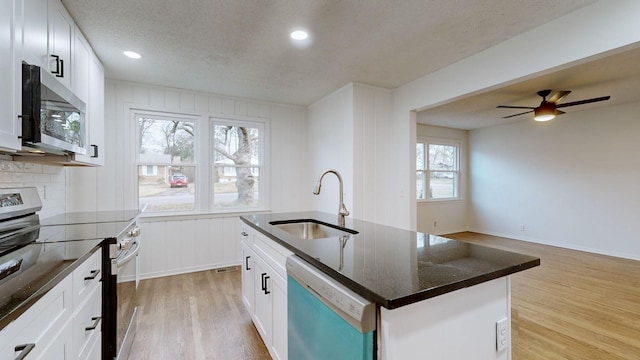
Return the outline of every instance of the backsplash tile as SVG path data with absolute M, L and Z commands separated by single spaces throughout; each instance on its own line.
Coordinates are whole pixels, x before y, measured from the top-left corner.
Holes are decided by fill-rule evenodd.
M 32 187 L 36 187 L 43 205 L 42 210 L 39 211 L 40 218 L 44 218 L 59 214 L 66 211 L 66 172 L 65 167 L 40 164 L 0 160 L 0 188 Z

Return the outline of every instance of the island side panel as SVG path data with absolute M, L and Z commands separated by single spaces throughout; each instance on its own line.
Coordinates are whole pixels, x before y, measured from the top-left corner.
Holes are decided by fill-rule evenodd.
M 508 346 L 498 353 L 496 346 L 496 321 L 506 318 L 511 325 L 510 276 L 507 276 L 462 289 L 392 310 L 380 307 L 380 321 L 378 331 L 379 340 L 378 359 L 389 360 L 401 359 L 405 360 L 414 359 L 463 359 L 486 360 L 511 360 L 511 336 L 508 337 Z M 509 325 L 509 335 L 512 330 Z

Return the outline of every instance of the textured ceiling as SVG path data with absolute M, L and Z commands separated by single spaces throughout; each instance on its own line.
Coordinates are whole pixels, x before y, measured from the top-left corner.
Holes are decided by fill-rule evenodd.
M 62 0 L 105 66 L 106 76 L 110 78 L 300 105 L 308 105 L 351 81 L 392 89 L 593 2 L 595 0 L 401 0 L 252 0 Z M 307 28 L 313 35 L 307 46 L 294 46 L 287 36 L 295 28 Z M 134 62 L 121 54 L 124 50 L 138 51 L 145 57 Z
M 502 117 L 520 113 L 527 110 L 495 108 L 499 105 L 522 106 L 538 106 L 542 100 L 535 92 L 546 89 L 573 91 L 559 103 L 566 103 L 609 95 L 611 99 L 607 101 L 562 108 L 568 114 L 640 100 L 640 47 L 595 60 L 514 84 L 458 100 L 419 112 L 416 119 L 419 123 L 470 130 L 509 123 L 533 120 L 533 114 L 526 114 L 506 119 Z

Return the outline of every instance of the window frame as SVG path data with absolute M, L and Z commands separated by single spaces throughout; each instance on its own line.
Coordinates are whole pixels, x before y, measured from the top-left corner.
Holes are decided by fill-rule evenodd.
M 425 137 L 418 137 L 416 141 L 416 160 L 414 164 L 416 177 L 415 178 L 414 186 L 416 186 L 416 201 L 419 203 L 433 203 L 459 201 L 463 199 L 461 190 L 462 176 L 462 154 L 462 142 L 456 140 Z M 457 149 L 454 164 L 456 169 L 448 170 L 444 172 L 453 172 L 454 188 L 454 196 L 445 198 L 431 198 L 427 195 L 422 199 L 418 197 L 420 193 L 417 188 L 418 178 L 418 173 L 424 173 L 423 180 L 423 187 L 427 192 L 430 188 L 431 178 L 431 173 L 440 172 L 444 170 L 434 170 L 430 169 L 429 158 L 428 153 L 429 149 L 429 145 L 453 146 Z M 418 156 L 417 151 L 420 144 L 424 145 L 423 160 L 425 169 L 417 169 Z
M 132 125 L 135 129 L 135 138 L 134 142 L 135 156 L 134 166 L 136 175 L 134 179 L 135 183 L 134 187 L 135 191 L 136 203 L 140 209 L 139 179 L 138 175 L 140 166 L 153 166 L 157 168 L 161 166 L 168 167 L 192 167 L 194 175 L 194 200 L 192 209 L 164 211 L 150 211 L 145 215 L 158 216 L 189 215 L 199 213 L 201 206 L 200 204 L 203 190 L 200 185 L 201 179 L 200 158 L 202 153 L 199 149 L 203 146 L 200 133 L 203 131 L 200 117 L 195 115 L 178 113 L 165 111 L 155 111 L 129 108 Z M 193 123 L 194 138 L 193 153 L 193 161 L 189 162 L 165 162 L 141 161 L 140 129 L 138 122 L 138 117 L 147 117 L 165 121 L 180 121 Z

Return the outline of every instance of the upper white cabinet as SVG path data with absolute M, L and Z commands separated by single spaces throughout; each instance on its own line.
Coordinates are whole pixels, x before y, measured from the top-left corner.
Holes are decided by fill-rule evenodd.
M 59 81 L 69 88 L 73 90 L 71 80 L 73 76 L 72 70 L 73 66 L 72 47 L 74 36 L 75 23 L 59 0 L 49 0 L 49 34 L 48 38 L 49 44 L 49 50 L 48 69 Z
M 48 23 L 48 4 L 49 0 L 15 0 L 20 2 L 23 8 L 23 16 L 21 20 L 22 30 L 21 44 L 23 52 L 22 59 L 30 64 L 48 68 Z
M 94 54 L 89 44 L 78 28 L 75 32 L 74 51 L 74 81 L 73 86 L 75 94 L 82 100 L 86 102 L 87 106 L 86 114 L 88 137 L 87 135 L 86 155 L 75 154 L 74 162 L 90 165 L 100 166 L 104 165 L 104 70 L 99 60 Z
M 67 11 L 59 0 L 1 0 L 4 11 L 0 14 L 0 51 L 7 56 L 0 57 L 0 65 L 7 75 L 0 77 L 0 152 L 14 152 L 21 149 L 22 121 L 20 117 L 22 110 L 22 62 L 40 66 L 43 71 L 48 71 L 86 104 L 86 155 L 72 154 L 69 159 L 54 156 L 38 158 L 45 162 L 63 164 L 88 165 L 99 166 L 104 165 L 104 69 L 87 41 Z
M 21 47 L 18 41 L 21 36 L 21 29 L 15 24 L 18 22 L 21 11 L 21 3 L 17 0 L 2 0 L 2 7 L 3 11 L 0 12 L 0 53 L 3 54 L 0 58 L 0 68 L 4 72 L 0 78 L 0 150 L 9 151 L 13 151 L 21 148 L 21 143 L 18 137 L 21 133 L 20 123 L 17 116 L 21 111 L 21 94 L 20 90 L 21 76 L 21 53 Z

